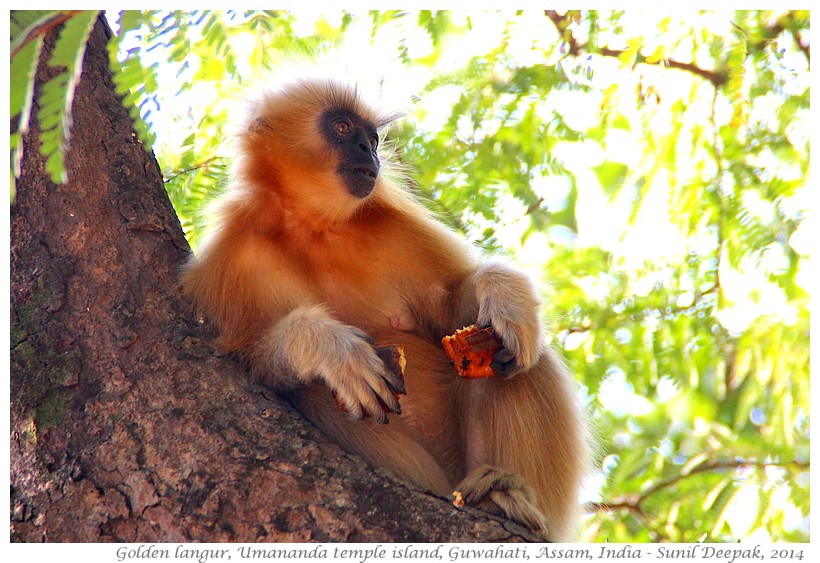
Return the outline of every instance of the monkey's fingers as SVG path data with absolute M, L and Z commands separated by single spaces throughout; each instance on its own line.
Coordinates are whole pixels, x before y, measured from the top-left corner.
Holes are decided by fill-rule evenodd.
M 384 414 L 390 412 L 397 414 L 401 414 L 401 407 L 398 400 L 398 394 L 393 388 L 404 389 L 404 384 L 396 375 L 384 367 L 379 373 L 367 373 L 363 378 L 365 385 L 370 388 L 365 391 L 369 399 L 374 399 L 376 408 L 379 414 Z M 376 415 L 372 409 L 374 404 L 368 401 L 367 403 L 363 402 L 366 407 L 367 413 L 375 417 Z
M 331 393 L 339 409 L 343 412 L 347 414 L 352 418 L 356 420 L 361 420 L 364 416 L 364 411 L 361 404 L 354 396 L 352 392 L 348 389 L 337 388 L 331 387 Z
M 351 326 L 350 329 L 352 333 L 356 336 L 360 338 L 372 346 L 374 346 L 375 342 L 373 338 L 368 334 L 360 329 L 356 327 Z
M 520 371 L 520 363 L 514 351 L 504 348 L 500 348 L 493 356 L 493 360 L 490 365 L 496 373 L 504 379 L 510 379 Z
M 342 395 L 336 390 L 331 390 L 333 397 L 339 409 L 356 420 L 361 420 L 367 416 L 372 416 L 377 423 L 386 424 L 388 421 L 386 414 L 388 410 L 380 399 L 376 398 L 375 401 L 369 401 L 361 402 L 357 399 L 344 399 Z M 373 403 L 369 406 L 365 405 L 368 402 Z M 373 404 L 378 405 L 374 408 Z
M 396 394 L 406 394 L 406 388 L 404 382 L 404 377 L 406 365 L 406 361 L 404 353 L 404 347 L 400 345 L 390 345 L 392 346 L 376 347 L 374 348 L 378 356 L 384 363 L 387 369 L 394 377 L 390 377 L 386 380 L 392 391 Z
M 337 374 L 336 381 L 328 381 L 337 404 L 342 411 L 347 413 L 358 420 L 370 415 L 377 423 L 387 423 L 387 413 L 401 414 L 401 409 L 397 393 L 392 387 L 397 387 L 403 391 L 404 387 L 402 380 L 395 374 L 389 371 L 381 361 L 373 354 L 372 361 L 366 361 L 347 372 Z

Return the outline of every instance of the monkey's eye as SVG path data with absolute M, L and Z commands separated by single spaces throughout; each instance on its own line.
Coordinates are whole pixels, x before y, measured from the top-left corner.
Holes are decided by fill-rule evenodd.
M 371 150 L 375 151 L 378 148 L 379 140 L 377 135 L 370 135 L 368 138 L 370 143 L 371 149 Z
M 351 122 L 345 119 L 343 119 L 334 123 L 334 129 L 337 134 L 341 136 L 345 136 L 351 133 L 353 129 L 353 126 Z

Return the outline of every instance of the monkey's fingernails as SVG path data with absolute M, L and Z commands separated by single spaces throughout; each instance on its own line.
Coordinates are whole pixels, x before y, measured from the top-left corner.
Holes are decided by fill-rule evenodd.
M 380 376 L 383 381 L 392 392 L 400 394 L 406 394 L 406 388 L 402 377 L 391 371 L 390 369 L 386 368 L 381 371 Z
M 494 362 L 496 361 L 490 363 L 490 365 L 493 370 L 494 371 L 499 375 L 503 376 L 505 372 L 505 371 L 508 367 L 508 364 L 506 364 L 499 362 Z
M 402 411 L 400 403 L 396 400 L 395 406 L 390 409 L 394 414 L 399 414 L 399 416 L 402 412 Z
M 508 379 L 514 375 L 517 370 L 516 353 L 506 348 L 500 348 L 493 356 L 493 360 L 491 364 L 492 369 L 503 379 Z
M 514 351 L 506 348 L 500 348 L 493 356 L 494 362 L 507 363 L 514 359 L 516 355 Z
M 401 414 L 401 406 L 398 400 L 398 398 L 394 393 L 393 400 L 389 402 L 381 397 L 376 397 L 384 413 L 391 412 L 395 414 Z
M 403 382 L 406 363 L 404 352 L 404 347 L 400 345 L 390 345 L 392 346 L 376 347 L 375 350 L 377 355 L 383 362 L 386 369 L 382 375 L 390 388 L 395 392 L 401 394 L 406 394 L 406 390 Z
M 512 361 L 511 362 L 505 363 L 493 362 L 490 364 L 492 368 L 496 373 L 502 380 L 508 380 L 513 378 L 518 372 L 516 362 Z
M 386 382 L 390 390 L 396 394 L 403 395 L 407 395 L 406 387 L 403 381 L 397 378 L 393 378 L 389 379 L 386 378 Z
M 377 412 L 371 413 L 375 421 L 380 424 L 388 424 L 389 421 L 383 408 L 380 408 Z

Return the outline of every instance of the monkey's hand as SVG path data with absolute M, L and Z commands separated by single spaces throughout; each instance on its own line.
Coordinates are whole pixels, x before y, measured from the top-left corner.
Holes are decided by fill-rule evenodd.
M 360 419 L 367 415 L 372 416 L 378 423 L 387 423 L 386 411 L 401 414 L 401 408 L 396 394 L 405 394 L 406 390 L 400 377 L 387 367 L 383 360 L 378 356 L 372 341 L 367 334 L 353 327 L 349 327 L 352 337 L 345 346 L 344 358 L 336 368 L 328 372 L 320 374 L 332 392 L 340 408 L 356 419 Z
M 339 404 L 356 420 L 370 414 L 378 423 L 387 423 L 384 406 L 392 413 L 401 413 L 401 408 L 394 393 L 406 393 L 403 382 L 385 364 L 378 356 L 368 335 L 356 328 L 333 319 L 322 306 L 301 306 L 294 310 L 272 328 L 264 340 L 257 346 L 252 358 L 254 370 L 266 372 L 268 382 L 281 388 L 291 387 L 295 384 L 321 380 L 330 388 Z
M 504 346 L 494 354 L 492 367 L 501 377 L 507 379 L 530 369 L 536 362 L 542 353 L 543 340 L 538 312 L 540 304 L 534 285 L 526 275 L 500 262 L 495 261 L 484 264 L 476 271 L 474 278 L 478 308 L 477 326 L 482 327 L 492 326 Z

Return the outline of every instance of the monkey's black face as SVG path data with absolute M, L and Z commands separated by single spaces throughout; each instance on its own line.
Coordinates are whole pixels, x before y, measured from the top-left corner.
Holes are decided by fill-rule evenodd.
M 355 197 L 363 198 L 369 195 L 374 188 L 380 167 L 377 151 L 379 139 L 375 126 L 352 111 L 334 108 L 326 111 L 320 116 L 320 128 L 329 145 L 335 149 L 339 156 L 339 164 L 337 171 L 349 192 Z

